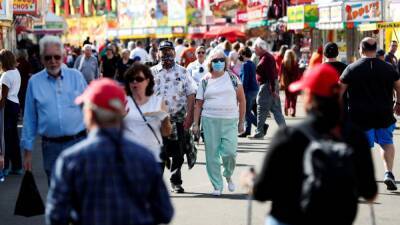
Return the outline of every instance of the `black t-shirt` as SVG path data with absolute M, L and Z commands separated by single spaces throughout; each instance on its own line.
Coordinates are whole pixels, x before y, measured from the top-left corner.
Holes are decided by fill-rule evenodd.
M 281 222 L 294 225 L 310 225 L 301 210 L 300 203 L 300 199 L 303 181 L 303 156 L 306 148 L 310 141 L 299 128 L 301 126 L 306 126 L 316 130 L 321 135 L 327 134 L 329 129 L 325 129 L 324 120 L 309 115 L 304 122 L 295 127 L 290 127 L 280 128 L 274 137 L 263 164 L 262 170 L 256 180 L 253 191 L 255 200 L 263 201 L 272 200 L 272 208 L 270 214 Z M 343 128 L 344 140 L 352 149 L 353 147 L 355 171 L 357 179 L 356 183 L 359 197 L 370 199 L 376 195 L 377 191 L 372 158 L 368 142 L 363 132 L 349 125 L 345 132 Z M 336 209 L 328 210 L 333 213 L 331 218 L 318 218 L 317 214 L 312 219 L 322 219 L 324 225 L 331 225 L 335 224 L 348 225 L 352 224 L 357 212 L 357 207 L 358 199 L 350 199 L 346 202 L 343 202 L 344 211 L 349 213 L 346 221 L 343 221 L 343 215 L 335 215 Z
M 334 61 L 336 62 L 325 62 L 328 64 L 334 67 L 338 73 L 340 76 L 346 68 L 347 66 L 346 64 L 338 61 Z
M 112 78 L 113 79 L 115 75 L 117 67 L 117 63 L 119 59 L 119 57 L 114 56 L 114 57 L 110 59 L 105 56 L 103 56 L 102 59 L 102 72 L 104 77 Z
M 124 82 L 124 75 L 127 69 L 128 69 L 133 65 L 134 61 L 131 59 L 128 60 L 126 64 L 123 63 L 123 59 L 122 58 L 118 61 L 117 66 L 117 71 L 116 80 L 120 82 Z
M 395 71 L 391 65 L 377 58 L 361 58 L 361 59 L 347 67 L 340 78 L 341 82 L 348 85 L 347 93 L 348 103 L 348 109 L 351 122 L 352 121 L 360 127 L 366 130 L 374 128 L 386 128 L 396 122 L 393 113 L 393 96 L 394 82 L 399 80 L 399 74 Z

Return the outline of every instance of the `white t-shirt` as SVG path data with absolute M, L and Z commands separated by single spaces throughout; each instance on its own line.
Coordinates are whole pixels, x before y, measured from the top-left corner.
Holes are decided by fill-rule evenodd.
M 150 57 L 146 50 L 142 48 L 138 47 L 137 47 L 131 51 L 130 55 L 130 59 L 132 59 L 137 56 L 140 57 L 140 62 L 143 63 L 148 62 L 150 61 Z
M 21 77 L 19 71 L 16 69 L 12 70 L 10 70 L 3 73 L 0 79 L 0 89 L 3 84 L 7 86 L 9 89 L 7 99 L 15 103 L 19 103 L 18 95 L 21 83 Z
M 159 162 L 161 162 L 160 155 L 162 145 L 161 124 L 162 120 L 164 120 L 165 116 L 161 117 L 157 116 L 146 116 L 147 121 L 151 126 L 155 132 L 161 144 L 159 144 L 156 138 L 153 133 L 150 129 L 146 124 L 138 110 L 135 105 L 131 97 L 127 97 L 128 101 L 127 106 L 129 109 L 128 114 L 124 117 L 124 122 L 126 130 L 126 136 L 134 141 L 139 144 L 145 147 L 152 152 L 155 158 Z M 143 114 L 151 112 L 158 112 L 163 110 L 161 108 L 163 100 L 162 97 L 158 96 L 152 95 L 146 103 L 140 106 L 139 106 Z
M 175 48 L 176 58 L 175 56 L 175 61 L 179 64 L 181 60 L 181 56 L 183 52 L 186 48 L 184 45 L 177 45 Z
M 214 118 L 235 119 L 239 117 L 238 106 L 236 91 L 228 72 L 224 72 L 226 73 L 220 77 L 214 79 L 209 77 L 204 93 L 202 82 L 200 82 L 197 93 L 196 99 L 204 100 L 202 114 L 202 116 L 207 117 Z M 239 78 L 237 80 L 238 84 L 240 84 Z
M 192 76 L 193 80 L 199 85 L 200 81 L 208 71 L 207 66 L 205 60 L 202 65 L 198 60 L 196 60 L 188 65 L 187 69 L 188 73 Z M 201 69 L 202 68 L 204 69 Z

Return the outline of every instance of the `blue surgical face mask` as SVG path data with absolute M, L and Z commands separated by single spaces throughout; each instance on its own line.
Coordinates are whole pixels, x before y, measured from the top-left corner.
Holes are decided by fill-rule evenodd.
M 225 68 L 225 62 L 212 62 L 212 67 L 213 71 L 220 72 L 224 70 Z

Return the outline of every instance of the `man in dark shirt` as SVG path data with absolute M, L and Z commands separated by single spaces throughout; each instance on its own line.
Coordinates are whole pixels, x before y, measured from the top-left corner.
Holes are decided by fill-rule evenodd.
M 385 56 L 385 61 L 391 64 L 395 69 L 398 73 L 398 61 L 396 55 L 395 57 L 396 50 L 397 52 L 398 45 L 397 41 L 393 40 L 391 43 L 389 51 Z
M 385 171 L 384 182 L 387 186 L 387 190 L 397 190 L 394 176 L 392 172 L 395 150 L 393 142 L 393 132 L 396 120 L 393 114 L 394 110 L 396 114 L 400 114 L 400 84 L 399 75 L 391 65 L 376 58 L 376 54 L 377 44 L 375 39 L 367 37 L 362 40 L 360 44 L 360 53 L 362 58 L 347 67 L 340 78 L 343 87 L 343 91 L 347 91 L 348 105 L 348 111 L 350 120 L 364 130 L 368 138 L 371 149 L 375 143 L 380 145 L 384 162 Z M 393 111 L 393 89 L 395 89 L 397 98 Z
M 257 105 L 257 129 L 256 134 L 252 137 L 258 139 L 265 137 L 266 131 L 265 121 L 270 110 L 273 114 L 275 120 L 280 127 L 286 125 L 284 117 L 282 113 L 281 103 L 279 96 L 279 84 L 277 80 L 278 76 L 276 68 L 276 63 L 274 57 L 268 52 L 267 47 L 267 43 L 260 38 L 255 41 L 255 53 L 261 58 L 256 68 L 256 78 L 260 86 L 258 94 L 256 99 Z
M 324 62 L 330 65 L 335 68 L 340 76 L 347 66 L 346 64 L 341 62 L 337 61 L 337 58 L 339 54 L 338 48 L 337 44 L 332 42 L 328 42 L 324 47 L 324 51 L 323 53 L 327 60 L 328 61 Z
M 170 222 L 173 215 L 173 210 L 168 192 L 164 183 L 159 165 L 149 151 L 123 136 L 122 121 L 125 114 L 125 105 L 126 99 L 124 90 L 114 81 L 106 78 L 93 81 L 82 95 L 74 101 L 78 104 L 83 104 L 84 117 L 89 133 L 87 139 L 63 151 L 56 163 L 47 200 L 46 215 L 46 225 L 54 225 L 82 224 L 101 225 L 115 225 L 126 224 L 145 225 L 166 224 Z
M 362 131 L 350 126 L 344 126 L 340 118 L 340 94 L 334 91 L 338 88 L 339 76 L 331 66 L 322 64 L 307 72 L 300 81 L 296 82 L 289 86 L 289 90 L 293 92 L 304 90 L 304 102 L 307 113 L 306 120 L 297 126 L 280 128 L 274 137 L 260 173 L 256 178 L 253 190 L 254 199 L 261 201 L 272 200 L 272 208 L 266 224 L 270 225 L 274 224 L 309 225 L 320 224 L 329 225 L 351 225 L 357 213 L 357 202 L 360 196 L 372 202 L 377 193 L 377 185 L 375 181 L 374 171 L 372 158 L 366 138 Z M 349 190 L 357 189 L 357 194 L 342 202 L 328 202 L 326 206 L 321 209 L 318 215 L 306 216 L 301 207 L 300 201 L 302 194 L 302 188 L 304 176 L 303 158 L 306 150 L 310 143 L 310 139 L 303 133 L 305 129 L 310 130 L 324 137 L 345 143 L 353 149 L 353 161 L 355 176 L 355 187 L 348 183 Z M 330 198 L 344 198 L 336 195 L 332 192 Z M 342 214 L 338 214 L 337 207 L 341 207 Z

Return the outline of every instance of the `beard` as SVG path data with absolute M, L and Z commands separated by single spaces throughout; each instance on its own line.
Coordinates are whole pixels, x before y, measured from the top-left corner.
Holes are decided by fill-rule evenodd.
M 58 67 L 54 68 L 46 68 L 47 71 L 50 75 L 57 76 L 60 74 L 61 68 L 62 67 Z

